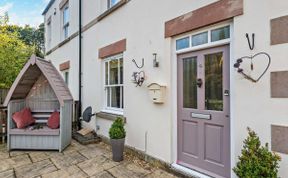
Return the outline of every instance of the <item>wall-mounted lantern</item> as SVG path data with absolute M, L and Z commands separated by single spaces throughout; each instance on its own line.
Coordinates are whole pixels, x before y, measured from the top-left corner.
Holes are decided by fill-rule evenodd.
M 152 101 L 156 104 L 160 104 L 164 103 L 166 88 L 166 86 L 161 85 L 157 83 L 152 83 L 148 86 L 149 92 L 149 94 Z
M 159 67 L 159 61 L 157 59 L 157 53 L 153 53 L 154 58 L 153 59 L 153 67 Z

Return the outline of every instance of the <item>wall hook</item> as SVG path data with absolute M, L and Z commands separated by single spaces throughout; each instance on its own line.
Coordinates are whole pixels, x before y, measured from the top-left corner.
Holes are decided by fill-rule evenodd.
M 134 63 L 138 69 L 140 69 L 144 67 L 144 58 L 142 58 L 142 63 L 140 67 L 135 60 L 134 58 L 132 61 L 133 63 L 134 61 Z
M 252 45 L 250 39 L 248 32 L 247 34 L 246 32 L 246 36 L 250 50 L 253 50 L 255 46 L 255 35 L 256 34 L 252 33 Z

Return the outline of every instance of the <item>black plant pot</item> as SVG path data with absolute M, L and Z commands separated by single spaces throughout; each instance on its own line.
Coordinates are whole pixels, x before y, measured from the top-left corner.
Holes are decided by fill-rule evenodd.
M 123 160 L 124 146 L 125 142 L 125 138 L 121 139 L 110 139 L 110 141 L 112 148 L 113 161 L 119 162 Z

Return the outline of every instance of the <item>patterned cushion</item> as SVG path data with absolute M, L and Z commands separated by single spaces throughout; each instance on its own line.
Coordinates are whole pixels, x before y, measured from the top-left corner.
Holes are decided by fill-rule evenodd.
M 16 124 L 17 128 L 20 128 L 21 129 L 26 127 L 36 122 L 35 121 L 35 120 L 32 115 L 31 112 L 30 108 L 25 108 L 20 111 L 13 114 L 12 118 L 13 120 Z
M 52 129 L 56 129 L 59 128 L 60 124 L 60 113 L 56 111 L 52 113 L 48 120 L 47 125 L 48 127 Z

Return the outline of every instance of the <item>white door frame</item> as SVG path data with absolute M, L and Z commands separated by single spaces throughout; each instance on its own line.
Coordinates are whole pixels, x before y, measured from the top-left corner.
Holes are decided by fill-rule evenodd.
M 233 78 L 234 80 L 235 71 L 233 66 L 234 64 L 234 44 L 233 40 L 234 36 L 234 27 L 232 21 L 226 21 L 221 23 L 203 28 L 199 30 L 183 34 L 172 38 L 171 43 L 172 43 L 171 48 L 171 71 L 172 69 L 171 76 L 171 93 L 172 103 L 171 107 L 172 115 L 172 141 L 171 150 L 172 165 L 175 165 L 175 168 L 181 168 L 177 164 L 177 105 L 177 55 L 182 53 L 191 52 L 202 49 L 209 48 L 226 44 L 229 44 L 230 48 L 230 149 L 231 169 L 235 166 L 236 159 L 235 158 L 235 133 L 232 131 L 235 130 L 234 118 L 234 111 L 235 101 L 234 88 L 235 84 Z M 226 26 L 230 24 L 230 39 L 223 40 L 216 42 L 206 44 L 177 51 L 176 50 L 176 40 L 179 39 L 206 31 L 211 29 L 215 29 L 221 27 Z M 201 176 L 201 173 L 191 170 L 189 171 L 186 167 L 181 170 L 196 176 Z M 235 177 L 234 173 L 231 170 L 231 177 Z M 210 33 L 208 33 L 208 39 L 210 39 Z

